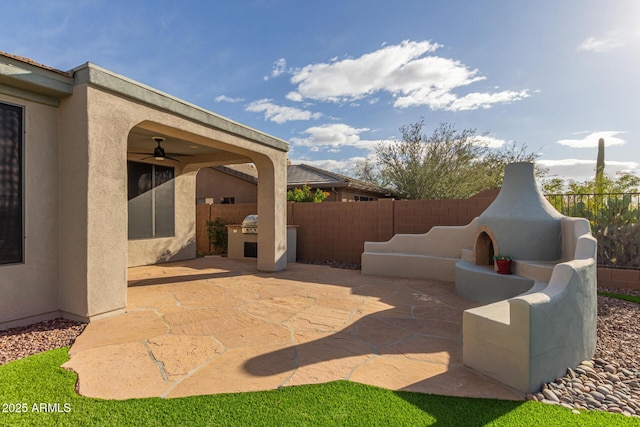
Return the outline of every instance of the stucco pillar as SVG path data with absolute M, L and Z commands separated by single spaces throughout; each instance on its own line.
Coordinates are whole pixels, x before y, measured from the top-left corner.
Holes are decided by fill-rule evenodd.
M 96 92 L 83 85 L 74 87 L 74 96 L 61 105 L 60 158 L 60 308 L 67 316 L 88 320 L 93 320 L 123 311 L 126 304 L 126 270 L 127 244 L 126 223 L 126 148 L 129 126 L 119 110 L 96 100 Z
M 285 270 L 287 263 L 286 251 L 287 247 L 287 226 L 286 183 L 287 177 L 286 152 L 274 152 L 270 157 L 262 156 L 253 159 L 258 171 L 258 208 L 259 222 L 258 245 L 258 258 L 257 263 L 259 271 L 271 272 Z

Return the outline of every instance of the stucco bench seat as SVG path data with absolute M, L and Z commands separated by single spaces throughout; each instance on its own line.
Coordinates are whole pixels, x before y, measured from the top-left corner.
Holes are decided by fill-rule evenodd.
M 536 281 L 549 282 L 554 268 L 558 263 L 562 262 L 561 260 L 553 261 L 538 261 L 518 260 L 514 260 L 512 270 L 514 274 L 532 279 Z
M 535 280 L 514 274 L 509 275 L 496 273 L 491 266 L 476 265 L 465 261 L 458 261 L 455 266 L 455 286 L 457 294 L 474 301 L 487 304 L 511 298 L 526 292 L 533 287 Z
M 454 277 L 456 263 L 461 260 L 457 258 L 410 253 L 387 253 L 365 252 L 362 256 L 363 274 L 392 277 L 413 278 L 423 278 L 442 281 L 451 281 L 451 277 Z

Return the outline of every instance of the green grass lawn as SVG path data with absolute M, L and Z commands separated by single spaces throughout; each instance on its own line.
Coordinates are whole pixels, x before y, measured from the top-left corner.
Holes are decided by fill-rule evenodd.
M 564 408 L 538 403 L 449 397 L 406 392 L 395 392 L 375 387 L 342 381 L 319 385 L 288 387 L 273 391 L 201 396 L 173 399 L 148 398 L 117 401 L 86 398 L 77 395 L 74 391 L 77 375 L 59 368 L 68 359 L 67 348 L 53 350 L 0 366 L 0 426 L 331 426 L 473 426 L 486 425 L 503 426 L 640 426 L 640 419 L 594 411 L 584 411 L 577 415 Z M 47 412 L 40 409 L 53 409 L 60 412 Z M 18 408 L 26 412 L 15 413 Z
M 598 294 L 603 296 L 620 299 L 640 304 L 640 298 L 639 296 L 635 296 L 620 294 L 604 292 L 598 292 Z

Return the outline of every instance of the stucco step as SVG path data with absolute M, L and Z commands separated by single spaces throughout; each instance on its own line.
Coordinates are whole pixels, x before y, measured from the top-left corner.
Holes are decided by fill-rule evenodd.
M 456 292 L 460 295 L 475 301 L 483 303 L 492 303 L 514 297 L 528 291 L 534 284 L 534 280 L 514 274 L 507 275 L 496 273 L 491 266 L 480 266 L 464 261 L 459 261 L 455 267 L 455 280 Z
M 549 282 L 555 265 L 561 261 L 551 262 L 530 261 L 522 260 L 518 260 L 513 262 L 513 272 L 518 275 L 542 282 Z

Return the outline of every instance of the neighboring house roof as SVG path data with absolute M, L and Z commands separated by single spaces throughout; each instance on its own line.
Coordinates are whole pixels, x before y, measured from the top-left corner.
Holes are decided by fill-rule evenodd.
M 289 165 L 288 170 L 287 183 L 288 187 L 298 187 L 306 184 L 312 187 L 320 187 L 351 188 L 376 193 L 387 196 L 392 196 L 391 190 L 380 187 L 376 185 L 347 176 L 308 165 L 303 164 L 297 165 Z
M 72 73 L 59 70 L 54 68 L 37 62 L 30 58 L 20 56 L 2 51 L 0 51 L 0 56 L 2 56 L 16 60 L 24 63 L 29 64 L 42 69 L 52 71 L 62 75 L 72 77 Z
M 257 185 L 257 170 L 253 164 L 236 164 L 238 165 L 221 166 L 217 166 L 212 168 L 244 180 Z
M 363 191 L 367 191 L 389 197 L 393 196 L 392 191 L 360 180 L 305 164 L 287 165 L 287 188 L 301 187 L 304 183 L 311 187 L 322 188 L 351 188 Z M 257 183 L 258 176 L 255 166 L 248 164 L 240 164 L 238 165 L 219 166 L 214 168 L 229 174 L 253 183 Z

